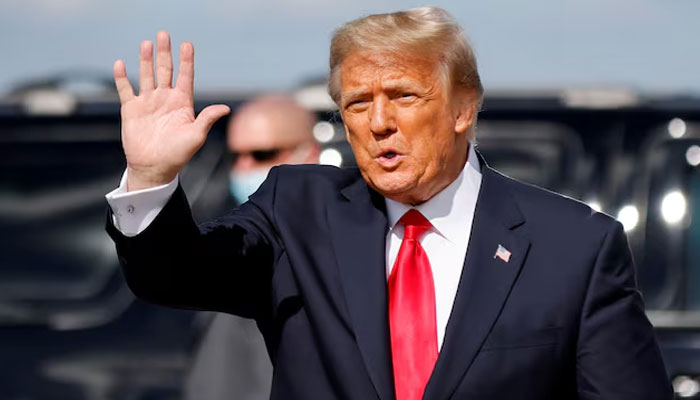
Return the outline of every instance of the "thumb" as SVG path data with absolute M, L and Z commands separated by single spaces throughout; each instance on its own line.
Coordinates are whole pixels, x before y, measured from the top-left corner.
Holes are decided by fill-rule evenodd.
M 197 117 L 194 122 L 197 125 L 198 129 L 206 133 L 208 133 L 214 123 L 222 117 L 230 113 L 230 109 L 228 106 L 219 104 L 220 105 L 212 105 L 208 106 L 201 111 Z

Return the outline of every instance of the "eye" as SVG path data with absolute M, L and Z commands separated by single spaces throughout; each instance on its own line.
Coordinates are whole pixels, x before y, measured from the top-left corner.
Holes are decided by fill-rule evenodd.
M 415 93 L 409 92 L 401 92 L 396 98 L 396 100 L 406 103 L 414 101 L 417 97 Z
M 363 99 L 355 99 L 350 101 L 346 104 L 345 108 L 349 110 L 359 111 L 367 107 L 367 101 Z

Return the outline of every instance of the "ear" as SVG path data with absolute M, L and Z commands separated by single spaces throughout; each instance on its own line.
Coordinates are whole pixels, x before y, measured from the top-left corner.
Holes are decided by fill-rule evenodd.
M 455 116 L 455 132 L 462 134 L 468 131 L 473 124 L 477 113 L 477 100 L 475 92 L 460 88 L 455 90 L 455 110 L 454 108 Z

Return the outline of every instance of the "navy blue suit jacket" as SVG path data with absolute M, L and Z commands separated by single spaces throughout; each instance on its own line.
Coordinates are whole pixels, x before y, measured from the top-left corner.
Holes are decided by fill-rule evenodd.
M 387 316 L 387 284 L 385 274 L 385 237 L 388 230 L 384 199 L 368 187 L 357 170 L 320 166 L 284 166 L 273 169 L 265 183 L 249 201 L 221 219 L 198 227 L 193 221 L 183 190 L 178 189 L 152 224 L 135 238 L 124 237 L 108 222 L 107 230 L 114 239 L 128 284 L 139 298 L 166 306 L 221 311 L 256 319 L 265 339 L 274 367 L 272 399 L 323 399 L 392 400 L 394 395 Z M 645 314 L 626 237 L 619 222 L 574 200 L 507 178 L 481 163 L 483 176 L 464 268 L 440 355 L 423 399 L 506 399 L 665 400 L 673 397 L 654 334 Z M 500 244 L 513 253 L 507 263 L 493 255 Z

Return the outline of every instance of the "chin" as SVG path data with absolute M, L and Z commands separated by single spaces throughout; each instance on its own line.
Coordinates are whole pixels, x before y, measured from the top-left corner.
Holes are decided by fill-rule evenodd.
M 371 176 L 370 179 L 376 191 L 386 197 L 392 198 L 398 196 L 403 196 L 416 187 L 416 180 L 409 176 L 404 176 L 407 174 L 402 174 L 398 172 L 392 172 L 390 173 L 384 173 L 378 176 Z

